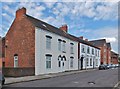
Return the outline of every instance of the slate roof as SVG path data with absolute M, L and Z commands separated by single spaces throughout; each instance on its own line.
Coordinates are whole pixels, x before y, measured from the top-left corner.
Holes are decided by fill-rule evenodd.
M 97 47 L 91 43 L 87 41 L 83 40 L 68 33 L 67 33 L 60 29 L 47 23 L 33 17 L 26 14 L 26 17 L 33 23 L 35 27 L 42 28 L 40 29 L 46 30 L 61 36 L 65 37 L 74 41 L 75 41 L 85 44 L 89 45 L 98 49 L 101 49 Z
M 106 44 L 106 40 L 104 39 L 101 39 L 97 40 L 93 40 L 89 42 L 93 43 L 93 45 L 98 46 L 103 46 L 104 44 L 105 42 Z

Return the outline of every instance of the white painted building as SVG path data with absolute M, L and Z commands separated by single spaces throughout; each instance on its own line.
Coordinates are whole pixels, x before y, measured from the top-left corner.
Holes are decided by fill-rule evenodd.
M 80 46 L 79 50 L 80 48 L 79 56 L 80 54 L 79 63 L 79 69 L 86 69 L 91 68 L 95 68 L 99 67 L 100 63 L 100 49 L 94 46 L 90 45 L 89 46 L 89 42 L 88 44 L 82 43 L 81 42 L 79 48 Z
M 62 36 L 59 35 L 49 31 L 41 29 L 41 28 L 36 27 L 35 30 L 35 75 L 44 74 L 53 73 L 64 72 L 62 71 L 77 70 L 78 68 L 78 42 L 70 39 L 66 37 Z M 65 32 L 63 33 L 68 35 L 68 33 Z M 46 27 L 45 24 L 44 26 Z M 58 30 L 60 30 L 59 28 Z

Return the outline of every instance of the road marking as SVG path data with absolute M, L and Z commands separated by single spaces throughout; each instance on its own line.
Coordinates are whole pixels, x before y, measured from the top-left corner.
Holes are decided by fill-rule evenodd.
M 119 83 L 120 85 L 120 80 L 114 87 L 114 88 L 118 87 Z
M 74 82 L 72 83 L 76 83 L 76 84 L 80 82 Z

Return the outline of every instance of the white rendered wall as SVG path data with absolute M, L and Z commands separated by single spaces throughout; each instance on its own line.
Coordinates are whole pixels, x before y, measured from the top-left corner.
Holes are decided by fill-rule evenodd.
M 58 35 L 50 32 L 48 31 L 43 30 L 39 28 L 36 28 L 35 33 L 35 75 L 46 74 L 51 73 L 55 73 L 71 70 L 77 70 L 78 68 L 78 42 L 73 41 L 69 39 Z M 66 53 L 62 53 L 64 52 L 58 50 L 58 39 L 65 40 L 66 42 Z M 52 68 L 50 69 L 46 69 L 46 57 L 45 55 L 47 54 L 51 54 L 52 56 Z M 65 66 L 63 67 L 58 67 L 58 56 L 60 55 L 65 56 L 67 60 L 65 62 Z M 51 46 L 52 44 L 51 49 L 52 50 L 47 50 L 46 47 L 46 35 L 47 35 L 52 37 Z M 73 68 L 70 68 L 70 57 L 74 57 L 74 64 Z M 70 51 L 70 43 L 73 43 L 74 45 L 74 54 L 71 54 Z

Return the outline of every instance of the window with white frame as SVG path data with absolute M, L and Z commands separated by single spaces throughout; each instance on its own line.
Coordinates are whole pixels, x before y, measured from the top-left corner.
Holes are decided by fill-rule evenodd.
M 74 44 L 72 43 L 70 43 L 70 53 L 73 54 L 74 52 Z
M 51 49 L 51 41 L 52 37 L 50 36 L 46 36 L 46 49 Z
M 46 56 L 46 69 L 51 69 L 51 61 L 52 55 L 48 54 Z
M 15 68 L 18 67 L 18 55 L 16 53 L 14 56 L 14 66 Z
M 99 49 L 98 51 L 98 58 L 99 56 Z
M 94 49 L 92 47 L 92 53 L 94 56 Z
M 90 58 L 90 66 L 92 66 L 92 58 Z
M 58 67 L 61 67 L 61 62 L 62 58 L 61 55 L 59 55 L 58 60 Z
M 97 48 L 95 51 L 96 57 L 97 55 Z
M 89 60 L 90 59 L 86 58 L 86 65 L 89 66 Z
M 96 59 L 96 66 L 98 66 L 98 59 Z
M 85 46 L 83 44 L 81 47 L 82 51 L 81 49 L 82 53 L 85 53 Z
M 87 53 L 90 54 L 90 47 L 87 47 Z
M 61 51 L 61 50 L 62 46 L 61 48 L 62 40 L 60 39 L 58 39 L 58 50 Z
M 73 68 L 74 64 L 74 57 L 70 57 L 70 68 Z
M 66 41 L 63 40 L 63 48 L 62 46 L 63 52 L 66 52 Z

